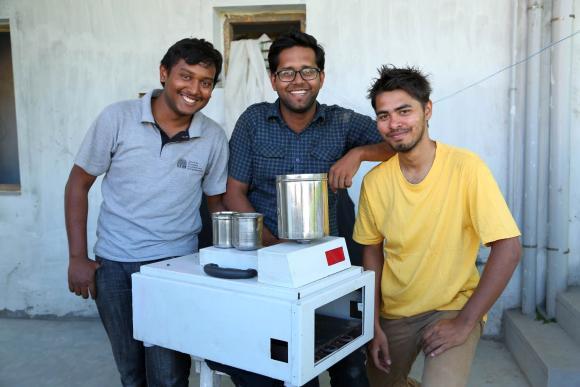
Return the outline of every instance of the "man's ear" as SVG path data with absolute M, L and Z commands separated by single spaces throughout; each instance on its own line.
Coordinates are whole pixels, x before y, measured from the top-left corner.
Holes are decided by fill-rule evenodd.
M 167 69 L 164 65 L 160 65 L 159 69 L 160 73 L 160 81 L 162 85 L 164 85 L 169 75 L 169 71 Z
M 271 72 L 270 73 L 270 79 L 272 87 L 274 91 L 278 91 L 276 89 L 276 82 L 275 84 L 276 78 L 276 74 Z
M 432 114 L 432 102 L 430 99 L 425 105 L 424 109 L 425 115 L 425 119 L 428 120 L 431 118 Z

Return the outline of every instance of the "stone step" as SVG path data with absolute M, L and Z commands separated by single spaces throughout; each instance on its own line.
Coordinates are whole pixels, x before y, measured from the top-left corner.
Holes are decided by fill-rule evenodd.
M 571 287 L 566 292 L 559 294 L 557 298 L 556 315 L 556 319 L 558 323 L 566 333 L 576 341 L 576 343 L 580 344 L 580 287 Z
M 580 345 L 570 338 L 562 328 L 556 323 L 544 323 L 524 315 L 518 310 L 511 310 L 506 312 L 504 322 L 506 345 L 530 383 L 534 387 L 580 386 Z

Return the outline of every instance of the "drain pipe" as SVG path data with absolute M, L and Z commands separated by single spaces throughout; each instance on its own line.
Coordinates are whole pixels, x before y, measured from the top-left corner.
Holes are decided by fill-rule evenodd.
M 540 118 L 539 129 L 538 184 L 537 222 L 536 289 L 536 303 L 538 311 L 545 317 L 548 317 L 545 310 L 546 290 L 547 244 L 548 240 L 548 201 L 549 171 L 549 153 L 550 101 L 550 78 L 551 80 L 550 55 L 545 54 L 541 55 L 540 94 Z M 545 4 L 544 7 L 542 21 L 542 47 L 549 45 L 552 41 L 551 36 L 551 27 L 552 9 Z
M 513 66 L 510 70 L 508 146 L 509 154 L 508 158 L 507 189 L 507 201 L 516 222 L 521 227 L 522 222 L 523 159 L 523 152 L 522 145 L 524 141 L 524 131 L 522 130 L 524 122 L 523 109 L 524 104 L 523 91 L 525 88 L 524 77 L 519 70 L 520 66 Z M 521 59 L 523 48 L 522 42 L 525 34 L 521 27 L 520 18 L 525 18 L 525 10 L 523 9 L 521 1 L 515 0 L 513 6 L 511 40 L 511 63 L 515 63 Z
M 512 66 L 510 70 L 509 101 L 508 155 L 507 188 L 506 199 L 515 220 L 519 227 L 522 228 L 524 166 L 523 157 L 524 149 L 524 130 L 525 118 L 523 113 L 525 105 L 525 71 L 523 66 Z M 525 36 L 526 0 L 513 0 L 512 5 L 511 56 L 511 63 L 516 63 L 525 56 Z M 523 264 L 520 264 L 512 279 L 518 286 L 522 286 L 522 280 Z M 521 293 L 517 293 L 519 297 L 518 303 L 522 300 Z
M 547 290 L 547 313 L 550 318 L 555 316 L 557 295 L 566 289 L 568 273 L 569 237 L 569 195 L 570 151 L 571 77 L 572 55 L 572 38 L 552 48 L 552 98 L 550 120 L 550 157 L 549 200 L 548 263 Z M 573 30 L 573 0 L 553 0 L 552 37 L 554 41 L 562 38 L 571 34 Z
M 538 55 L 527 61 L 526 72 L 525 133 L 524 164 L 524 190 L 522 242 L 524 251 L 522 263 L 523 272 L 522 285 L 522 312 L 527 315 L 534 315 L 536 308 L 536 290 L 537 262 L 536 258 L 537 242 L 538 177 L 539 135 L 540 89 L 540 67 L 541 59 Z M 542 15 L 543 1 L 529 0 L 527 4 L 527 57 L 541 49 Z

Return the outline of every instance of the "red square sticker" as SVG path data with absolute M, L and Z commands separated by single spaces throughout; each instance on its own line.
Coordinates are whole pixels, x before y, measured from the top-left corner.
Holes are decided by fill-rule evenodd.
M 337 247 L 339 248 L 332 249 L 325 252 L 326 258 L 329 267 L 330 266 L 345 260 L 345 257 L 344 252 L 342 247 Z

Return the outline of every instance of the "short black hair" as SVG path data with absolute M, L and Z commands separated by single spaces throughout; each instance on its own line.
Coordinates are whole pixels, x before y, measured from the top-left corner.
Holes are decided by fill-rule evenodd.
M 325 52 L 321 45 L 319 45 L 316 39 L 312 36 L 303 32 L 294 31 L 280 36 L 272 43 L 269 49 L 268 58 L 269 67 L 271 73 L 275 73 L 279 64 L 279 54 L 285 49 L 291 48 L 296 46 L 310 48 L 314 50 L 316 59 L 316 65 L 321 71 L 324 70 L 325 58 Z
M 372 107 L 376 110 L 376 97 L 383 92 L 398 90 L 402 90 L 406 92 L 412 97 L 421 103 L 424 108 L 429 100 L 432 89 L 427 75 L 423 74 L 419 69 L 411 66 L 398 68 L 393 65 L 383 65 L 378 69 L 379 77 L 375 79 L 368 91 L 368 96 L 371 100 Z
M 202 64 L 206 66 L 214 66 L 216 70 L 214 81 L 214 87 L 217 82 L 221 71 L 223 60 L 221 53 L 209 42 L 203 39 L 191 38 L 185 38 L 172 45 L 164 56 L 161 61 L 161 65 L 165 67 L 169 73 L 173 67 L 182 59 L 189 65 Z

